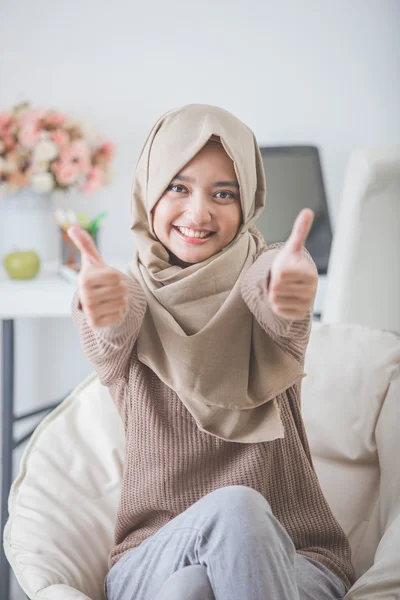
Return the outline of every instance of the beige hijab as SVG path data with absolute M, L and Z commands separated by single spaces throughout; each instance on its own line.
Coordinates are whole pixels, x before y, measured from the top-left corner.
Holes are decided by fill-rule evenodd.
M 194 418 L 200 429 L 222 439 L 247 443 L 273 440 L 284 435 L 276 396 L 302 378 L 302 367 L 278 346 L 261 328 L 242 299 L 239 288 L 241 277 L 267 245 L 253 223 L 265 205 L 265 181 L 260 153 L 253 133 L 239 120 L 227 111 L 209 105 L 189 105 L 166 113 L 153 127 L 143 147 L 135 172 L 132 195 L 132 227 L 138 249 L 131 266 L 132 273 L 144 290 L 148 306 L 139 335 L 137 346 L 139 360 L 150 367 L 164 383 L 174 390 Z M 233 161 L 240 188 L 243 223 L 233 241 L 225 248 L 205 261 L 183 268 L 170 264 L 168 252 L 158 240 L 153 229 L 151 211 L 173 178 L 204 146 L 213 135 L 219 137 L 226 152 Z

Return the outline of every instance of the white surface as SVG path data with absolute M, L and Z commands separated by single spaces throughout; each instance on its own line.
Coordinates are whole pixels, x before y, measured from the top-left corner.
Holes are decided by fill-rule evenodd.
M 349 162 L 342 201 L 330 258 L 326 302 L 323 308 L 323 320 L 332 323 L 356 323 L 400 333 L 400 145 L 387 147 L 361 149 L 353 153 Z
M 302 405 L 313 460 L 322 488 L 335 516 L 349 537 L 358 580 L 347 596 L 346 600 L 396 599 L 400 584 L 400 480 L 398 475 L 398 458 L 400 451 L 398 398 L 400 381 L 400 340 L 393 335 L 357 326 L 326 325 L 314 324 L 306 358 L 305 369 L 308 374 L 303 383 Z M 47 418 L 36 431 L 24 456 L 18 478 L 13 487 L 10 501 L 11 517 L 5 535 L 7 554 L 27 591 L 37 592 L 37 600 L 82 599 L 87 597 L 72 591 L 77 588 L 93 600 L 103 598 L 103 581 L 107 568 L 107 555 L 113 543 L 113 528 L 119 497 L 124 455 L 123 423 L 106 387 L 93 375 L 79 385 L 70 397 Z
M 132 255 L 132 238 L 129 226 L 129 207 L 132 173 L 140 149 L 153 122 L 168 109 L 190 102 L 204 102 L 223 106 L 243 119 L 254 130 L 260 144 L 295 143 L 313 143 L 320 146 L 332 217 L 336 216 L 347 159 L 352 149 L 370 143 L 396 143 L 400 137 L 400 78 L 397 73 L 400 62 L 400 3 L 396 0 L 301 0 L 247 0 L 205 0 L 200 4 L 177 0 L 148 2 L 77 0 L 56 4 L 50 0 L 22 4 L 13 0 L 0 2 L 0 80 L 8 83 L 0 86 L 0 106 L 4 108 L 26 99 L 39 106 L 53 106 L 90 122 L 117 145 L 114 184 L 90 199 L 65 200 L 64 206 L 88 210 L 92 215 L 105 208 L 109 212 L 102 238 L 103 250 L 110 255 Z
M 71 302 L 76 287 L 57 276 L 55 269 L 49 269 L 46 265 L 35 279 L 22 281 L 11 280 L 3 269 L 0 273 L 0 319 L 39 317 L 63 317 L 71 314 Z
M 319 275 L 318 279 L 318 283 L 317 290 L 314 303 L 314 313 L 319 313 L 320 315 L 324 304 L 326 291 L 327 281 L 327 275 Z
M 31 280 L 11 280 L 4 269 L 0 269 L 0 319 L 48 317 L 71 317 L 71 302 L 76 288 L 76 284 L 69 282 L 57 273 L 58 266 L 56 262 L 49 262 L 43 264 L 37 277 Z M 108 264 L 123 271 L 127 263 L 117 259 L 109 259 Z
M 29 189 L 25 189 L 14 196 L 7 197 L 0 201 L 0 254 L 6 255 L 11 252 L 27 250 L 34 248 L 42 260 L 46 261 L 54 259 L 53 253 L 61 244 L 61 237 L 55 223 L 51 209 L 52 203 L 50 195 L 46 194 L 37 194 Z

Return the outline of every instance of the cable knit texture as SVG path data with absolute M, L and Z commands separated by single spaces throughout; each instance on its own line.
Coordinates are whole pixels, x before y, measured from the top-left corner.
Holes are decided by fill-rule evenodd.
M 307 555 L 328 567 L 350 588 L 355 579 L 347 538 L 332 513 L 322 493 L 314 470 L 301 414 L 300 384 L 296 384 L 277 397 L 286 436 L 270 442 L 248 444 L 225 441 L 199 430 L 195 421 L 174 391 L 161 382 L 154 372 L 137 359 L 136 340 L 146 308 L 146 302 L 140 285 L 131 277 L 125 276 L 129 287 L 129 304 L 123 322 L 116 326 L 93 329 L 89 327 L 79 305 L 78 292 L 73 301 L 73 319 L 79 331 L 84 351 L 94 366 L 102 383 L 108 387 L 124 423 L 126 443 L 122 487 L 115 528 L 115 544 L 109 556 L 109 569 L 127 552 L 139 544 L 206 494 L 218 488 L 233 485 L 244 485 L 259 491 L 269 502 L 273 512 L 289 534 L 298 552 Z M 274 315 L 268 304 L 266 283 L 269 270 L 279 248 L 271 247 L 254 262 L 243 278 L 241 288 L 245 302 L 266 333 L 303 365 L 311 326 L 312 310 L 303 321 L 288 321 Z

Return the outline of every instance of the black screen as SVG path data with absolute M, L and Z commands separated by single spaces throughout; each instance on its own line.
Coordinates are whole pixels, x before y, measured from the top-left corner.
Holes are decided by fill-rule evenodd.
M 315 261 L 319 274 L 325 274 L 327 270 L 332 239 L 332 235 L 318 148 L 310 146 L 281 146 L 277 147 L 260 147 L 266 178 L 267 197 L 265 209 L 256 223 L 268 244 L 286 241 L 292 229 L 295 220 L 302 208 L 311 208 L 315 215 L 313 226 L 306 243 L 306 247 Z

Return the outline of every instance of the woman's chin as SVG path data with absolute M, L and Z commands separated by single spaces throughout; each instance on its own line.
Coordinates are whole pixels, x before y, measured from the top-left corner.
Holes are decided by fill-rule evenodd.
M 182 266 L 189 266 L 206 260 L 216 253 L 216 251 L 214 251 L 203 249 L 202 251 L 198 250 L 194 250 L 190 252 L 185 252 L 177 251 L 175 252 L 170 250 L 171 258 L 173 263 Z

